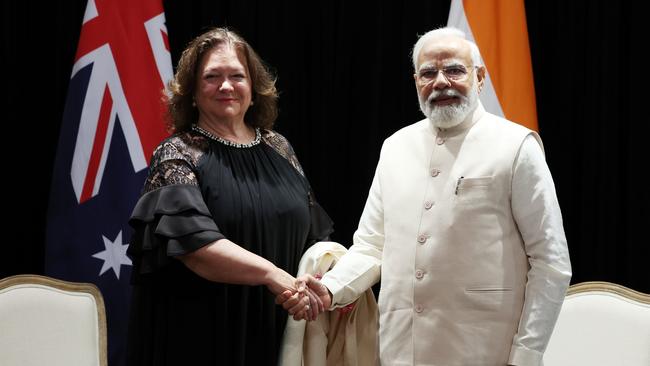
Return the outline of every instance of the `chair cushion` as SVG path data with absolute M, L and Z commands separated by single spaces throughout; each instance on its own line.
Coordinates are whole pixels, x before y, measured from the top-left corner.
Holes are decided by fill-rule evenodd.
M 565 300 L 553 334 L 544 356 L 544 365 L 549 366 L 572 365 L 609 366 L 613 365 L 644 366 L 650 365 L 650 304 L 609 291 L 592 290 L 568 295 Z
M 89 293 L 68 291 L 39 284 L 17 284 L 0 290 L 0 365 L 10 366 L 15 365 L 99 365 L 100 334 L 98 315 L 98 305 L 94 296 Z

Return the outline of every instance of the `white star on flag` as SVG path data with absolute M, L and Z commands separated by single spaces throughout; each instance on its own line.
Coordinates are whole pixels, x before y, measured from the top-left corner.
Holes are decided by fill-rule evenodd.
M 127 249 L 129 244 L 127 243 L 122 244 L 122 231 L 120 231 L 116 238 L 112 243 L 109 239 L 102 235 L 103 240 L 104 242 L 105 250 L 92 255 L 92 257 L 104 260 L 103 265 L 99 274 L 100 276 L 110 268 L 112 268 L 118 280 L 119 278 L 121 265 L 132 265 L 131 261 L 126 254 Z

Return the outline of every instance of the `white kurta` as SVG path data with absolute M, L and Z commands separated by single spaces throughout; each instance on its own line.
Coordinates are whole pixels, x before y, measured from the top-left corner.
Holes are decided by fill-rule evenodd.
M 324 275 L 323 282 L 332 292 L 334 305 L 343 305 L 352 301 L 382 277 L 379 301 L 380 321 L 380 357 L 382 365 L 434 365 L 447 366 L 541 365 L 542 356 L 558 315 L 571 274 L 570 262 L 559 208 L 552 179 L 544 158 L 540 140 L 535 132 L 488 113 L 480 105 L 461 125 L 445 130 L 434 129 L 427 119 L 402 129 L 385 141 L 366 205 L 354 238 L 354 244 L 333 270 Z

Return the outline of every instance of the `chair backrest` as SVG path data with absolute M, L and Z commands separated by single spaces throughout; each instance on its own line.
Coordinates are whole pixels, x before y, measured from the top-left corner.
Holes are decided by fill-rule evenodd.
M 544 366 L 574 366 L 578 365 L 601 366 L 621 365 L 630 366 L 650 366 L 650 295 L 638 292 L 616 284 L 605 282 L 585 282 L 570 286 L 544 357 Z
M 107 366 L 106 345 L 106 323 L 104 301 L 98 288 L 94 284 L 68 282 L 48 277 L 35 275 L 17 275 L 0 280 L 0 366 L 61 365 L 94 365 Z

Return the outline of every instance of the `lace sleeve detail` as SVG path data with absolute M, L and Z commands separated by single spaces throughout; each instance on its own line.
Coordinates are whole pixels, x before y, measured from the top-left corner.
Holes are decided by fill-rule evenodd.
M 199 185 L 194 173 L 189 165 L 184 160 L 167 160 L 152 166 L 150 173 L 144 187 L 143 194 L 168 185 L 179 184 Z
M 278 133 L 274 131 L 268 130 L 264 130 L 262 137 L 264 141 L 283 157 L 303 176 L 305 176 L 304 172 L 300 164 L 294 151 L 289 142 L 285 137 Z
M 195 168 L 199 158 L 204 152 L 207 142 L 203 139 L 187 134 L 176 135 L 164 141 L 155 150 L 151 161 L 149 174 L 143 190 L 143 194 L 165 186 L 179 184 L 198 185 L 198 180 L 195 172 Z

